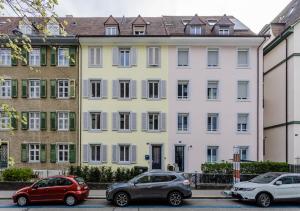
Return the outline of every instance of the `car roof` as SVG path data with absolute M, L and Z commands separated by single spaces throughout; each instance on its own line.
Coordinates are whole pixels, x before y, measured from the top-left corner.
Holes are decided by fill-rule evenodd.
M 47 178 L 74 178 L 78 176 L 70 175 L 67 176 L 63 175 L 55 175 L 53 176 L 45 177 Z M 44 179 L 45 179 L 46 178 L 44 178 Z
M 158 170 L 153 170 L 146 172 L 143 174 L 148 175 L 162 174 L 169 175 L 180 175 L 181 173 L 176 172 L 172 171 L 168 171 Z

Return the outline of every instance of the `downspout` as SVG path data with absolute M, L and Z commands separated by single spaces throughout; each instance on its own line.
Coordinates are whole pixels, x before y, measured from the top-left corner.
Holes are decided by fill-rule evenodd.
M 81 127 L 81 122 L 82 106 L 81 88 L 82 86 L 82 47 L 80 41 L 79 42 L 79 54 L 80 58 L 79 73 L 79 90 L 79 97 L 79 128 L 79 159 L 80 164 L 79 162 L 80 167 L 82 166 L 81 157 L 82 149 L 81 151 L 82 146 Z
M 288 99 L 288 59 L 287 61 L 288 53 L 288 40 L 289 39 L 285 38 L 286 45 L 285 46 L 285 78 L 286 94 L 285 92 L 286 97 L 285 101 L 286 101 L 285 107 L 286 105 L 285 116 L 285 125 L 286 141 L 286 163 L 288 163 L 288 140 L 289 142 L 288 133 L 288 105 L 289 107 L 288 101 L 289 97 Z

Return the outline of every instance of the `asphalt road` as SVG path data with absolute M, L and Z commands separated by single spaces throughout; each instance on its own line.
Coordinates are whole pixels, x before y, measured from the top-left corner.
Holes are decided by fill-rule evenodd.
M 97 199 L 93 200 L 88 200 L 73 207 L 68 207 L 62 204 L 37 204 L 31 205 L 25 208 L 20 208 L 15 205 L 11 200 L 0 200 L 0 211 L 62 211 L 67 210 L 82 211 L 86 210 L 91 211 L 117 211 L 121 210 L 128 211 L 150 211 L 154 210 L 167 211 L 171 210 L 174 211 L 192 211 L 197 210 L 206 211 L 225 211 L 234 209 L 237 210 L 261 210 L 268 211 L 273 210 L 280 211 L 278 210 L 299 211 L 300 209 L 300 201 L 294 202 L 276 203 L 270 208 L 265 209 L 256 207 L 256 205 L 252 203 L 242 203 L 236 200 L 226 199 L 190 199 L 186 200 L 182 206 L 177 208 L 169 207 L 166 202 L 160 201 L 141 201 L 132 203 L 129 207 L 125 208 L 117 208 L 110 203 L 103 199 Z

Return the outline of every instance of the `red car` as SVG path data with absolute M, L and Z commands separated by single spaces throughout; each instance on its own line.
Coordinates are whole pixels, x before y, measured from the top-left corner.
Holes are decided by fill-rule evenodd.
M 53 176 L 40 180 L 32 185 L 21 189 L 15 192 L 12 197 L 15 204 L 16 202 L 20 206 L 25 206 L 29 203 L 34 202 L 43 202 L 58 201 L 62 201 L 66 203 L 66 205 L 71 206 L 75 205 L 77 202 L 85 200 L 89 194 L 89 189 L 82 178 L 74 176 Z

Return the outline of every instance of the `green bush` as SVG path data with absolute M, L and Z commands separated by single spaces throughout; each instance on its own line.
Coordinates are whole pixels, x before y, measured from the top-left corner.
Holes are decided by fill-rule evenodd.
M 3 171 L 2 176 L 4 181 L 28 181 L 33 178 L 33 172 L 31 168 L 8 168 Z
M 265 162 L 241 162 L 240 169 L 241 167 L 241 174 L 260 174 L 268 172 L 288 172 L 289 168 L 287 163 L 279 162 L 263 161 Z M 213 163 L 215 164 L 208 163 L 204 163 L 206 164 L 202 164 L 201 169 L 203 173 L 225 174 L 232 174 L 233 167 L 233 163 Z

